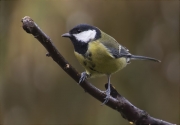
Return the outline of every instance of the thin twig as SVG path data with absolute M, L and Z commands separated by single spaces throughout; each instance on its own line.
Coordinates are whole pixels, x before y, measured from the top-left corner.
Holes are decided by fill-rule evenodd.
M 138 108 L 133 105 L 126 99 L 122 96 L 111 86 L 111 97 L 106 105 L 119 112 L 122 116 L 124 118 L 128 120 L 130 124 L 143 125 L 147 125 L 145 124 L 152 125 L 173 125 L 173 124 L 168 122 L 151 117 L 148 113 Z M 79 81 L 80 75 L 64 58 L 59 52 L 56 48 L 51 40 L 38 26 L 30 17 L 26 16 L 21 20 L 23 24 L 23 28 L 27 33 L 31 34 L 45 47 L 48 52 L 46 55 L 52 57 L 53 60 L 70 76 L 77 82 Z M 87 92 L 95 98 L 102 102 L 104 102 L 104 99 L 106 96 L 103 92 L 94 86 L 86 80 L 84 82 L 79 85 Z M 105 86 L 107 89 L 107 84 Z

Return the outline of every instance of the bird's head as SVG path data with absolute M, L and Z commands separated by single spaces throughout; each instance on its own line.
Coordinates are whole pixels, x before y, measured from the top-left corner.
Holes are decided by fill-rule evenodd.
M 62 37 L 66 37 L 71 39 L 72 42 L 77 44 L 78 43 L 85 44 L 98 39 L 101 37 L 101 33 L 99 29 L 96 27 L 86 24 L 80 24 L 78 25 L 73 28 L 67 33 L 63 34 Z

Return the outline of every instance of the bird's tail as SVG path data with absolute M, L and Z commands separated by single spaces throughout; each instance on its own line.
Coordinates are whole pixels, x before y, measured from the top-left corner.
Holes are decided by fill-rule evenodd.
M 144 60 L 149 60 L 157 62 L 161 62 L 161 61 L 154 58 L 142 56 L 135 55 L 131 55 L 130 59 L 131 57 L 131 59 Z

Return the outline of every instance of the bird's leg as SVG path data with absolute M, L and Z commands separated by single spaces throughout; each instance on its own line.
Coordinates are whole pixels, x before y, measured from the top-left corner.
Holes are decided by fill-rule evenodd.
M 80 79 L 79 80 L 79 84 L 83 82 L 83 81 L 89 77 L 89 76 L 86 72 L 82 72 L 81 75 Z
M 106 91 L 105 90 L 106 94 L 105 101 L 102 103 L 105 104 L 109 101 L 111 89 L 110 91 L 110 75 L 108 75 L 108 87 Z

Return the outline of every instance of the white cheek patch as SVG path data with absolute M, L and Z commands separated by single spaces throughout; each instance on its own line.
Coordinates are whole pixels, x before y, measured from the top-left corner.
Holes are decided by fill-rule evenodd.
M 89 31 L 84 31 L 80 33 L 76 34 L 73 34 L 75 38 L 79 41 L 87 43 L 89 41 L 95 38 L 96 34 L 96 31 L 94 30 L 87 30 Z

